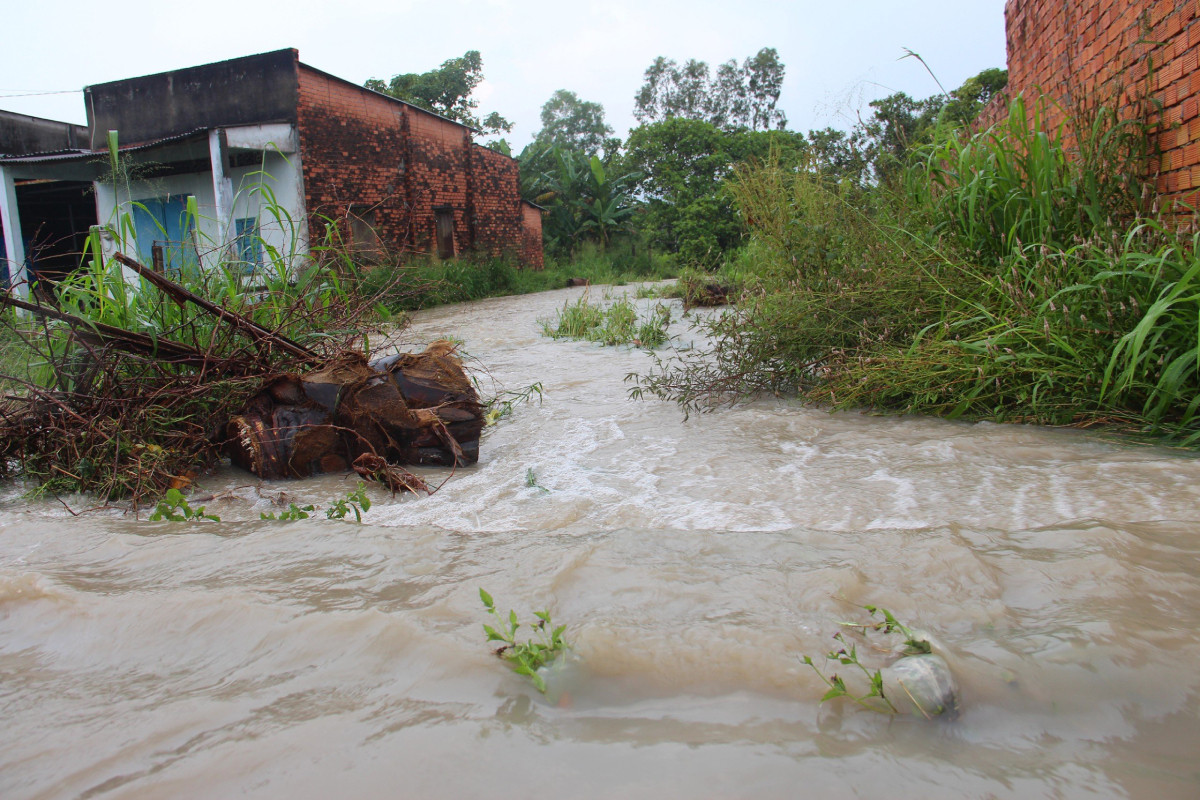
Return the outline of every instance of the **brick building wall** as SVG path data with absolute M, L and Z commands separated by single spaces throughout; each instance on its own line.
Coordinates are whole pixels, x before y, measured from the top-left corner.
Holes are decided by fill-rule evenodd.
M 529 248 L 522 235 L 517 161 L 473 143 L 469 128 L 298 63 L 298 121 L 310 231 L 322 231 L 326 220 L 335 220 L 343 237 L 358 248 L 354 233 L 372 227 L 385 251 L 392 253 L 411 251 L 462 254 L 475 249 L 491 255 L 512 255 L 533 266 L 533 255 L 521 257 Z M 448 221 L 453 243 L 438 239 L 438 218 Z M 541 265 L 540 241 L 535 266 Z
M 474 144 L 471 150 L 473 184 L 476 190 L 473 203 L 477 221 L 475 232 L 477 248 L 495 256 L 510 255 L 535 268 L 541 268 L 540 257 L 537 264 L 531 264 L 522 257 L 523 245 L 523 228 L 522 201 L 519 194 L 519 167 L 516 161 L 509 157 Z
M 454 253 L 461 253 L 471 249 L 474 243 L 470 208 L 474 193 L 471 186 L 470 133 L 465 127 L 440 119 L 433 115 L 415 112 L 410 114 L 408 183 L 415 222 L 415 247 L 424 252 L 434 249 L 436 238 L 436 211 L 441 210 L 453 214 Z
M 1049 125 L 1061 124 L 1065 110 L 1103 103 L 1118 95 L 1121 112 L 1127 117 L 1148 99 L 1162 106 L 1146 120 L 1157 127 L 1155 144 L 1161 154 L 1150 175 L 1163 201 L 1180 200 L 1195 205 L 1200 198 L 1200 35 L 1200 2 L 1189 0 L 1007 0 L 1005 11 L 1009 79 L 1008 94 L 1034 95 L 1040 91 L 1058 100 L 1063 108 L 1050 110 Z M 999 98 L 985 111 L 985 121 L 993 121 L 1002 114 Z
M 304 177 L 305 202 L 312 236 L 318 236 L 329 220 L 337 223 L 346 242 L 363 247 L 367 242 L 351 242 L 350 214 L 371 221 L 382 240 L 399 250 L 408 246 L 411 215 L 404 193 L 404 106 L 383 101 L 350 84 L 298 65 L 298 97 L 297 120 Z

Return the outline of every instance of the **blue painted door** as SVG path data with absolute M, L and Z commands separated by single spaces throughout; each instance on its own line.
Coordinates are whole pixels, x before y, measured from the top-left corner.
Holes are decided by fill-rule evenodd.
M 183 195 L 169 195 L 165 197 L 145 199 L 134 204 L 133 215 L 137 244 L 138 259 L 145 265 L 159 268 L 168 273 L 176 273 L 197 268 L 199 264 L 194 237 L 194 221 L 187 212 L 187 197 Z

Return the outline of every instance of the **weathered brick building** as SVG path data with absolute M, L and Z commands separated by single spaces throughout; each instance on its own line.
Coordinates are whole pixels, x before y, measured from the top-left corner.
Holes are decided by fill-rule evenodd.
M 24 281 L 26 264 L 34 269 L 70 254 L 54 253 L 54 243 L 38 244 L 39 231 L 62 228 L 66 222 L 30 200 L 35 190 L 61 199 L 61 215 L 77 228 L 114 222 L 123 209 L 132 213 L 137 241 L 109 243 L 166 266 L 236 255 L 252 269 L 262 260 L 261 243 L 300 257 L 333 230 L 365 260 L 425 251 L 449 257 L 472 252 L 511 257 L 532 268 L 542 268 L 541 214 L 518 197 L 518 162 L 475 143 L 471 128 L 302 64 L 295 50 L 283 50 L 85 88 L 88 120 L 86 145 L 47 153 L 18 152 L 25 130 L 0 135 L 0 173 L 0 217 L 14 285 Z M 107 173 L 107 132 L 117 131 L 128 172 L 117 179 Z
M 1161 156 L 1152 168 L 1158 192 L 1163 201 L 1184 201 L 1195 207 L 1200 199 L 1200 71 L 1200 5 L 1193 0 L 1007 0 L 1005 11 L 1010 94 L 1044 92 L 1059 101 L 1061 108 L 1051 110 L 1049 122 L 1054 126 L 1062 122 L 1064 111 L 1117 98 L 1124 114 L 1148 112 L 1147 121 L 1156 127 L 1155 143 Z M 1002 110 L 994 107 L 987 110 L 994 116 Z

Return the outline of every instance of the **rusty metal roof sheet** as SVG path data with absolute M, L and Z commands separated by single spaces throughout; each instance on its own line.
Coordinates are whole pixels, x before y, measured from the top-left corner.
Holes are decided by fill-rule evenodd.
M 40 153 L 17 155 L 0 155 L 0 164 L 7 163 L 21 164 L 46 163 L 93 159 L 97 157 L 108 157 L 108 148 L 95 150 L 83 149 L 68 149 Z M 179 142 L 207 134 L 209 128 L 197 128 L 185 132 L 147 142 L 118 147 L 118 152 L 125 153 L 142 151 L 165 145 Z

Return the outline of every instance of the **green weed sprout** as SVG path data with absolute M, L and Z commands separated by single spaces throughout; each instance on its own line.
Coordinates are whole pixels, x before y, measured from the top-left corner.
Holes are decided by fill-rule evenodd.
M 829 652 L 826 658 L 862 672 L 868 681 L 869 689 L 865 694 L 856 694 L 848 688 L 843 678 L 836 672 L 828 676 L 816 665 L 810 656 L 805 655 L 801 662 L 810 666 L 828 687 L 820 702 L 846 697 L 865 709 L 881 714 L 899 714 L 899 710 L 885 693 L 881 669 L 870 670 L 860 662 L 855 644 L 847 641 L 842 630 L 832 636 L 839 644 L 838 648 Z M 839 623 L 846 628 L 859 630 L 864 634 L 870 631 L 886 634 L 897 632 L 905 637 L 904 655 L 915 655 L 932 652 L 929 642 L 919 638 L 913 631 L 898 621 L 890 611 L 867 604 L 864 608 L 873 617 L 879 612 L 883 620 L 862 624 L 845 622 Z
M 542 382 L 536 382 L 521 390 L 501 392 L 487 402 L 484 419 L 486 426 L 493 426 L 500 420 L 512 414 L 517 403 L 531 403 L 535 394 L 540 405 L 543 399 L 544 389 Z
M 326 519 L 343 519 L 351 513 L 355 516 L 357 522 L 361 523 L 361 515 L 371 508 L 371 502 L 365 488 L 365 484 L 360 481 L 354 491 L 349 493 L 345 497 L 333 501 L 326 510 Z M 316 507 L 312 504 L 300 506 L 293 502 L 288 509 L 277 514 L 273 512 L 260 514 L 261 520 L 297 521 L 307 519 L 316 511 Z
M 298 506 L 293 502 L 286 511 L 280 512 L 278 515 L 274 513 L 261 513 L 260 518 L 264 520 L 270 520 L 293 521 L 308 519 L 311 513 L 315 511 L 314 505 Z
M 527 469 L 525 477 L 525 486 L 529 488 L 535 488 L 540 490 L 545 493 L 549 493 L 549 490 L 539 484 L 537 478 L 536 474 L 532 467 L 528 468 Z
M 484 624 L 487 641 L 503 643 L 494 653 L 508 662 L 514 671 L 529 678 L 539 692 L 545 694 L 547 689 L 544 679 L 538 672 L 541 667 L 549 665 L 569 648 L 563 638 L 566 625 L 554 626 L 547 611 L 533 612 L 539 621 L 531 626 L 537 631 L 537 638 L 521 642 L 516 641 L 516 632 L 520 626 L 515 610 L 510 610 L 507 617 L 502 616 L 495 607 L 492 597 L 482 587 L 479 591 L 480 598 L 487 610 L 496 620 L 496 626 Z
M 149 521 L 188 521 L 209 520 L 219 522 L 221 518 L 214 514 L 206 514 L 203 506 L 194 509 L 190 507 L 186 499 L 180 490 L 173 488 L 168 490 L 163 499 L 159 501 L 153 513 L 149 516 Z
M 326 518 L 331 519 L 344 519 L 349 513 L 353 513 L 357 522 L 361 523 L 362 513 L 370 509 L 372 503 L 366 492 L 364 483 L 360 481 L 357 486 L 356 490 L 345 497 L 337 500 L 326 510 Z

